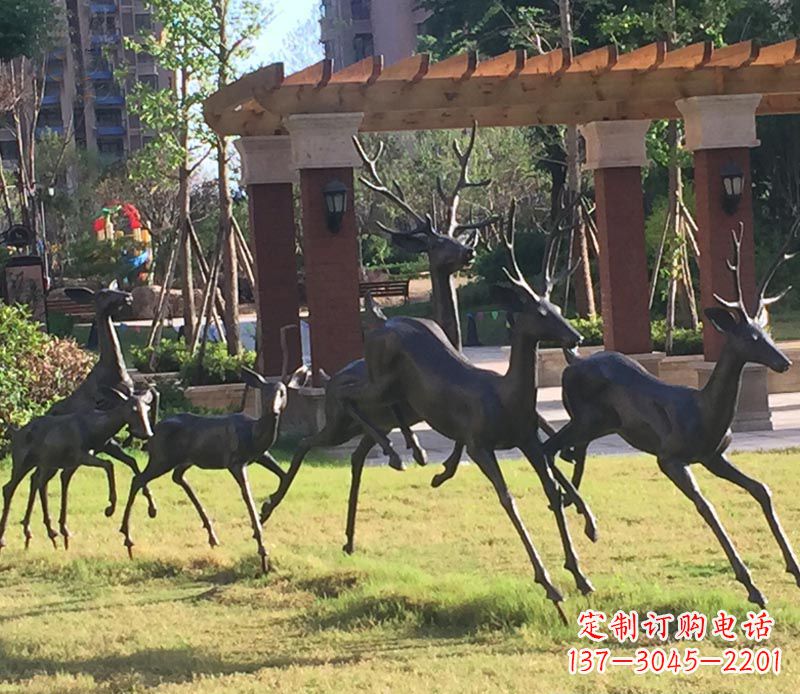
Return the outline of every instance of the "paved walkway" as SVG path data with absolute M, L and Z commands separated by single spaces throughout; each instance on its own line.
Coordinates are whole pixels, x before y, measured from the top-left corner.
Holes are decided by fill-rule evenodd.
M 774 431 L 734 433 L 731 451 L 774 450 L 800 446 L 800 393 L 786 393 L 769 396 Z M 560 387 L 539 388 L 538 401 L 540 415 L 557 428 L 568 422 L 568 416 L 562 405 Z M 420 424 L 414 427 L 422 445 L 427 450 L 430 462 L 441 462 L 450 454 L 454 443 L 431 430 L 427 424 Z M 503 372 L 507 369 L 509 347 L 481 347 L 463 349 L 469 359 L 485 368 Z M 638 453 L 619 437 L 612 435 L 595 441 L 590 447 L 589 455 L 622 455 Z M 393 432 L 390 437 L 396 449 L 404 459 L 411 460 L 409 453 L 405 449 L 403 438 L 399 432 Z M 349 457 L 355 443 L 335 448 L 327 449 L 326 453 L 336 457 Z M 378 465 L 386 462 L 377 446 L 368 458 L 368 464 Z M 498 459 L 519 458 L 521 454 L 515 449 L 498 452 Z M 465 453 L 461 460 L 468 460 Z

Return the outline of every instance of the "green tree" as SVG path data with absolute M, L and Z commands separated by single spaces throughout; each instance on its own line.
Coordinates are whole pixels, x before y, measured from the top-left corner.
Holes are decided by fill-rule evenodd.
M 50 44 L 55 33 L 59 15 L 52 0 L 6 0 L 0 13 L 0 61 L 8 61 L 21 56 L 33 58 L 42 55 L 42 47 Z

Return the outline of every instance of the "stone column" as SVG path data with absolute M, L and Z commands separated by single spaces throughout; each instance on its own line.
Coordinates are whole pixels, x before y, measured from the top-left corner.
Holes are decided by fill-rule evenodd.
M 354 178 L 353 169 L 361 164 L 352 142 L 362 120 L 361 113 L 292 115 L 286 121 L 291 136 L 294 166 L 299 170 L 302 208 L 305 283 L 310 319 L 312 361 L 315 378 L 321 368 L 331 375 L 351 361 L 362 356 L 363 344 L 360 314 L 358 244 L 353 195 Z M 325 186 L 334 181 L 342 182 L 347 188 L 347 206 L 339 231 L 333 232 L 328 229 L 324 195 Z
M 586 142 L 586 168 L 594 171 L 597 227 L 599 234 L 600 255 L 599 260 L 604 330 L 604 342 L 606 349 L 629 354 L 642 354 L 651 352 L 650 321 L 648 302 L 649 288 L 644 230 L 644 214 L 641 169 L 646 163 L 645 136 L 650 124 L 649 120 L 633 121 L 599 121 L 586 124 L 580 128 Z
M 290 138 L 286 136 L 243 137 L 234 143 L 242 159 L 242 180 L 247 187 L 249 202 L 249 214 L 257 279 L 258 341 L 261 373 L 271 376 L 280 376 L 282 367 L 281 327 L 292 324 L 297 328 L 286 332 L 289 372 L 297 368 L 302 362 L 299 322 L 299 296 L 296 267 L 293 185 L 296 175 L 292 163 Z
M 694 152 L 696 213 L 700 254 L 701 306 L 705 308 L 717 305 L 713 297 L 715 293 L 727 299 L 734 299 L 736 294 L 734 277 L 726 265 L 733 252 L 731 232 L 743 224 L 741 271 L 743 293 L 748 306 L 752 310 L 755 300 L 754 253 L 752 191 L 749 150 L 759 144 L 756 134 L 755 111 L 761 100 L 761 95 L 732 95 L 722 96 L 694 97 L 678 101 L 677 105 L 684 117 L 686 133 L 686 147 Z M 729 166 L 740 168 L 744 176 L 741 200 L 736 210 L 730 213 L 723 206 L 724 199 L 722 173 Z M 704 321 L 704 353 L 707 361 L 716 361 L 726 339 L 710 325 L 708 321 Z

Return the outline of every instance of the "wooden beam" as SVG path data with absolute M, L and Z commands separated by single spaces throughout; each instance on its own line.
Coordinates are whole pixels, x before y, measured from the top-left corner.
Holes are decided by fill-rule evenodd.
M 323 86 L 329 81 L 332 73 L 332 59 L 324 59 L 316 63 L 290 75 L 285 78 L 282 86 L 290 87 L 293 86 L 304 86 L 308 85 Z
M 613 67 L 614 70 L 629 70 L 644 71 L 656 68 L 663 63 L 666 55 L 666 42 L 659 41 L 635 50 L 619 55 L 616 63 Z
M 493 58 L 480 62 L 475 71 L 473 77 L 488 77 L 503 78 L 512 77 L 518 74 L 524 69 L 527 58 L 525 49 L 516 49 L 505 53 Z
M 203 104 L 204 113 L 207 119 L 221 116 L 223 112 L 239 105 L 252 98 L 256 88 L 271 90 L 280 86 L 284 79 L 284 63 L 273 63 L 246 75 L 224 87 L 207 98 Z
M 415 83 L 422 79 L 428 71 L 430 66 L 430 55 L 426 53 L 411 56 L 394 64 L 383 70 L 376 83 L 396 81 Z
M 383 55 L 377 55 L 368 57 L 337 72 L 333 73 L 330 80 L 330 84 L 345 83 L 351 83 L 370 84 L 376 80 L 380 75 L 383 69 Z
M 618 52 L 616 46 L 610 45 L 581 54 L 573 57 L 572 62 L 567 71 L 568 72 L 603 72 L 612 69 L 618 61 Z
M 568 49 L 557 49 L 546 53 L 529 57 L 519 75 L 553 75 L 558 74 L 566 70 L 572 62 Z
M 786 64 L 800 60 L 800 39 L 795 38 L 784 42 L 761 48 L 759 55 L 753 62 L 754 65 L 770 65 L 780 67 Z
M 431 64 L 429 69 L 425 77 L 426 80 L 437 79 L 450 79 L 457 80 L 468 79 L 476 70 L 478 61 L 476 51 L 469 51 L 464 53 L 456 55 L 441 61 Z
M 661 69 L 675 69 L 691 70 L 703 66 L 711 59 L 713 51 L 713 44 L 709 41 L 698 43 L 674 50 L 668 51 L 663 61 L 660 66 Z
M 759 54 L 759 44 L 755 41 L 749 40 L 719 48 L 714 50 L 710 60 L 705 65 L 709 67 L 721 67 L 738 68 L 746 66 L 755 61 Z

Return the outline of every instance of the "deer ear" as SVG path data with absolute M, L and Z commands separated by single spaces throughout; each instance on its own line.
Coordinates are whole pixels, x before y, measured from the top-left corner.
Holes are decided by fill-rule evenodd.
M 307 384 L 311 377 L 311 369 L 307 366 L 303 365 L 296 370 L 295 371 L 290 378 L 287 384 L 287 388 L 292 389 L 298 389 L 303 387 Z
M 411 233 L 407 234 L 394 232 L 388 232 L 392 244 L 398 248 L 409 253 L 418 254 L 427 252 L 428 247 L 425 241 L 425 235 L 420 233 Z
M 148 389 L 142 392 L 136 393 L 136 396 L 143 404 L 148 405 L 152 403 L 154 398 L 154 394 L 152 389 Z
M 271 411 L 276 415 L 280 415 L 287 403 L 287 390 L 285 385 L 279 382 L 279 383 L 270 384 L 274 386 L 274 391 L 271 398 Z
M 98 392 L 97 405 L 102 409 L 112 409 L 129 399 L 127 395 L 116 389 L 108 386 L 101 386 Z
M 523 304 L 517 292 L 514 288 L 504 285 L 495 285 L 492 290 L 492 295 L 494 299 L 505 306 L 509 310 L 513 312 L 521 312 L 523 309 Z
M 727 309 L 716 307 L 712 307 L 704 309 L 704 314 L 715 328 L 718 332 L 725 333 L 731 331 L 738 324 L 733 315 Z
M 87 288 L 79 287 L 72 288 L 66 288 L 63 293 L 71 300 L 81 304 L 88 304 L 93 302 L 95 294 L 93 291 Z

